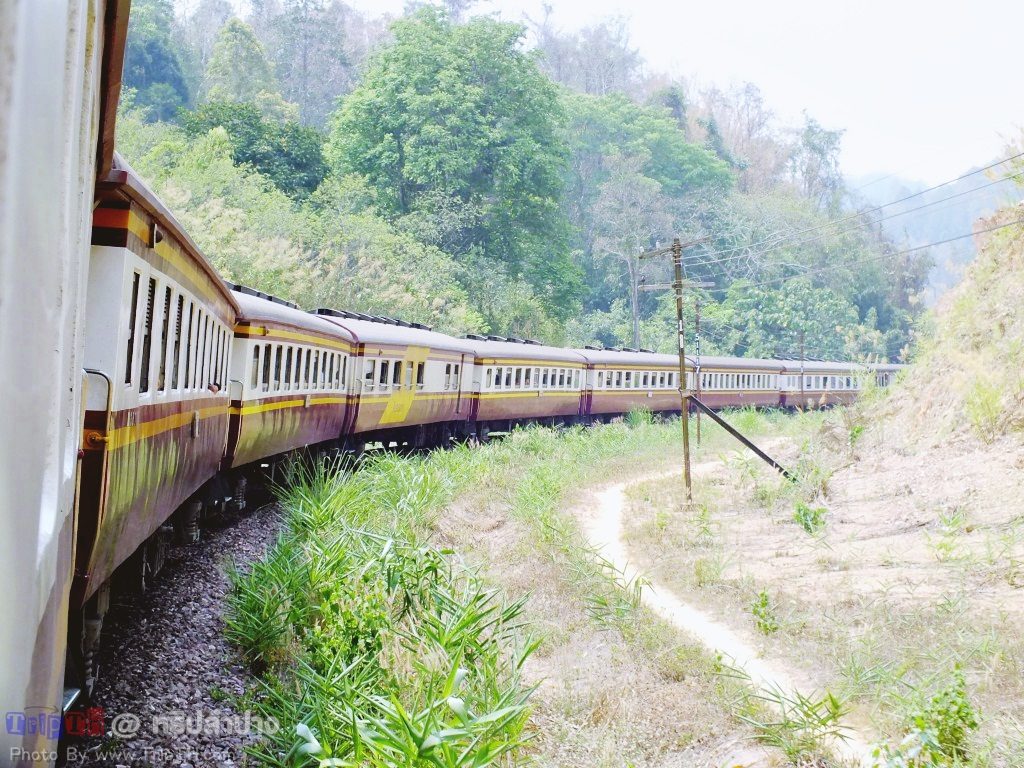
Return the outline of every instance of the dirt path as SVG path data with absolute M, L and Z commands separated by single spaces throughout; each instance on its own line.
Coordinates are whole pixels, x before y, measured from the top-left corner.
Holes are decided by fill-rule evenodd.
M 719 653 L 737 667 L 745 670 L 754 684 L 764 691 L 774 689 L 789 693 L 796 691 L 808 692 L 814 689 L 814 684 L 799 672 L 788 668 L 780 659 L 763 659 L 754 647 L 745 640 L 741 633 L 714 619 L 705 612 L 685 603 L 665 587 L 653 582 L 642 593 L 643 602 L 659 615 L 694 638 L 713 653 Z M 585 534 L 592 545 L 630 580 L 640 574 L 628 561 L 622 535 L 622 518 L 625 505 L 625 490 L 629 485 L 670 477 L 675 473 L 660 473 L 617 484 L 595 493 L 596 505 L 583 510 L 581 520 Z M 832 744 L 837 756 L 858 765 L 871 765 L 871 748 L 862 734 L 848 724 L 843 724 L 849 739 Z M 710 473 L 722 464 L 716 461 L 696 465 L 694 474 Z

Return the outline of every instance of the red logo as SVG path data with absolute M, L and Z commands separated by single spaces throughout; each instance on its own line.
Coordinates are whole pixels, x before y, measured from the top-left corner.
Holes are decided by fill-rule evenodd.
M 64 716 L 64 734 L 71 736 L 102 736 L 105 732 L 105 725 L 104 710 L 100 707 L 91 707 L 85 710 L 71 711 Z

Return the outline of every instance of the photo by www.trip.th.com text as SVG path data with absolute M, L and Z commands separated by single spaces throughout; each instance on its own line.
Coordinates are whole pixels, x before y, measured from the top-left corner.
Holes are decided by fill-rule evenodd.
M 1024 113 L 1012 90 L 1024 5 L 1007 3 L 669 3 L 635 0 L 0 0 L 0 422 L 8 428 L 0 456 L 0 766 L 168 768 L 1024 768 Z

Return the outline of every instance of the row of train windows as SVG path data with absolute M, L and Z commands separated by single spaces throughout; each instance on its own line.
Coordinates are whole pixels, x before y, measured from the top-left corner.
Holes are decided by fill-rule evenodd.
M 134 387 L 137 383 L 139 393 L 211 389 L 215 392 L 222 388 L 227 372 L 231 335 L 226 327 L 200 305 L 168 285 L 158 285 L 156 278 L 145 278 L 135 271 L 132 283 L 124 380 L 125 386 Z
M 860 382 L 857 376 L 836 376 L 804 375 L 803 389 L 825 390 L 859 390 Z M 791 390 L 801 389 L 800 375 L 787 375 L 785 379 L 786 389 Z
M 380 391 L 408 389 L 412 389 L 414 380 L 416 390 L 423 390 L 426 385 L 425 378 L 426 362 L 405 361 L 394 359 L 366 359 L 364 367 L 364 391 L 371 391 L 378 388 Z M 446 363 L 442 385 L 442 391 L 457 390 L 460 386 L 461 364 Z
M 487 368 L 484 380 L 485 389 L 499 390 L 504 389 L 536 390 L 547 389 L 580 389 L 581 371 L 577 369 L 512 366 L 499 367 Z
M 678 379 L 678 374 L 670 371 L 651 372 L 647 371 L 597 371 L 596 389 L 615 388 L 670 389 L 675 387 Z
M 725 389 L 762 390 L 773 389 L 777 388 L 777 376 L 773 374 L 738 374 L 716 373 L 701 373 L 701 388 L 706 390 Z
M 265 344 L 254 344 L 252 353 L 250 387 L 255 391 L 272 392 L 307 389 L 341 391 L 344 385 L 348 358 L 342 353 L 290 344 Z

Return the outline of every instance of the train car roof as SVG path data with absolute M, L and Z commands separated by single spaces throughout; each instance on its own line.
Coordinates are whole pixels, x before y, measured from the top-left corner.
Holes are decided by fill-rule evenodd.
M 577 364 L 583 364 L 587 361 L 578 351 L 530 342 L 505 341 L 490 339 L 467 339 L 467 343 L 471 344 L 477 358 L 484 360 L 519 360 L 559 362 Z
M 312 315 L 349 332 L 358 344 L 376 344 L 406 346 L 421 346 L 436 349 L 444 349 L 462 353 L 472 354 L 474 349 L 470 342 L 428 329 L 355 318 L 343 317 L 327 314 Z
M 863 365 L 853 362 L 837 362 L 806 360 L 802 362 L 799 360 L 781 360 L 780 362 L 784 371 L 788 373 L 799 373 L 802 368 L 805 373 L 814 372 L 842 372 L 846 373 L 866 369 Z
M 268 298 L 243 292 L 239 290 L 231 290 L 239 307 L 239 321 L 256 322 L 270 322 L 341 338 L 347 341 L 354 341 L 353 334 L 324 318 L 301 310 L 292 305 Z
M 702 370 L 709 368 L 731 370 L 759 370 L 777 372 L 783 371 L 783 364 L 781 360 L 771 359 L 700 355 L 700 366 Z M 695 356 L 687 356 L 689 365 L 696 366 Z
M 894 372 L 902 370 L 907 366 L 902 364 L 886 363 L 871 363 L 866 366 L 873 371 Z
M 589 363 L 597 365 L 609 365 L 651 367 L 664 367 L 669 366 L 678 368 L 678 355 L 669 355 L 644 351 L 634 351 L 607 349 L 600 350 L 588 349 L 575 349 L 574 351 L 583 356 Z
M 169 234 L 201 269 L 222 294 L 233 310 L 237 311 L 238 308 L 234 293 L 224 284 L 220 276 L 201 251 L 174 216 L 120 154 L 115 152 L 113 156 L 113 168 L 102 178 L 97 180 L 97 198 L 109 200 L 127 199 L 137 204 L 156 220 L 164 231 Z

